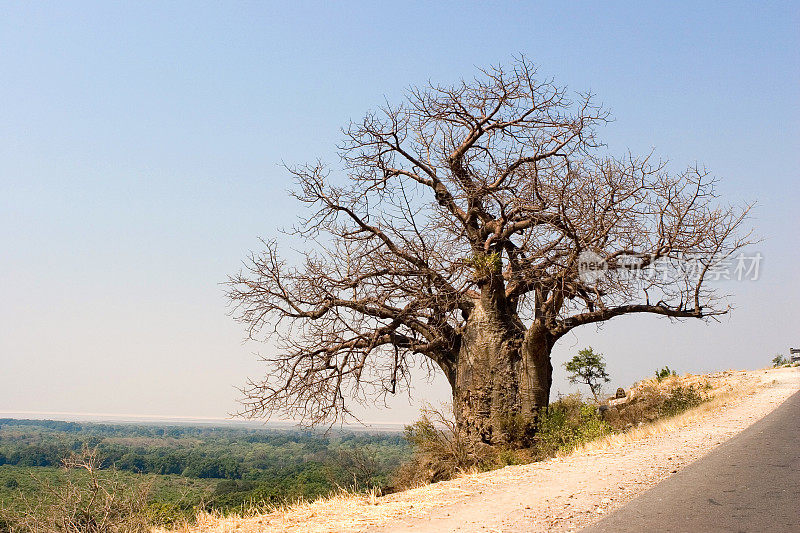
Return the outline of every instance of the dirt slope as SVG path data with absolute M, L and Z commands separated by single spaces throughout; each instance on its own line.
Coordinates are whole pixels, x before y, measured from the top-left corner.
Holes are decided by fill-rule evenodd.
M 800 388 L 800 367 L 775 370 L 719 373 L 707 376 L 718 395 L 716 399 L 678 417 L 605 439 L 568 456 L 464 477 L 379 498 L 345 496 L 293 507 L 289 510 L 256 517 L 220 519 L 206 516 L 192 531 L 225 532 L 400 532 L 457 531 L 461 532 L 574 531 L 594 521 L 675 472 L 767 414 Z

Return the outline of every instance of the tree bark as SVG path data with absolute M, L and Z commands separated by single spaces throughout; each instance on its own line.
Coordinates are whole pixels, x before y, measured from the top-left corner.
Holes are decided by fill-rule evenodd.
M 455 380 L 452 385 L 455 417 L 459 433 L 474 445 L 504 445 L 514 447 L 531 446 L 536 427 L 536 418 L 540 409 L 548 405 L 552 376 L 550 355 L 554 340 L 543 324 L 536 320 L 527 331 L 516 316 L 502 316 L 506 313 L 493 311 L 491 306 L 478 304 L 468 319 L 458 355 Z

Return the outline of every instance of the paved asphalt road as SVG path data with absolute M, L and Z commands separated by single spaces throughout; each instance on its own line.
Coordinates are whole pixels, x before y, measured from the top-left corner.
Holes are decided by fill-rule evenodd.
M 607 517 L 582 531 L 586 533 L 616 532 L 800 532 L 800 391 L 788 399 L 772 413 L 668 479 L 657 485 Z

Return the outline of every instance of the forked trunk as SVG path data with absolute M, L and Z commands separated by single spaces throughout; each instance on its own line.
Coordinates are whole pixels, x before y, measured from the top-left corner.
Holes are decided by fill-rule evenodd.
M 458 429 L 472 444 L 505 445 L 516 447 L 530 446 L 539 409 L 548 405 L 552 374 L 550 356 L 553 340 L 544 327 L 537 322 L 527 331 L 517 317 L 501 317 L 478 304 L 468 320 L 460 348 L 453 391 L 454 410 Z

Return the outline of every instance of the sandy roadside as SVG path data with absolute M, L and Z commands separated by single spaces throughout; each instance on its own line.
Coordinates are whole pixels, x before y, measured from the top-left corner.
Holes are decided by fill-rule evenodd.
M 595 521 L 698 458 L 769 413 L 800 388 L 800 368 L 717 373 L 735 392 L 645 431 L 612 438 L 570 455 L 532 464 L 508 467 L 495 471 L 471 475 L 379 498 L 348 496 L 295 506 L 289 511 L 249 518 L 213 519 L 193 527 L 190 531 L 227 532 L 426 532 L 486 532 L 575 531 Z
M 570 456 L 522 466 L 508 467 L 501 470 L 450 482 L 452 490 L 463 491 L 462 498 L 416 518 L 398 520 L 369 531 L 456 531 L 460 532 L 487 531 L 574 531 L 599 519 L 605 514 L 626 503 L 640 493 L 676 472 L 767 414 L 800 388 L 800 368 L 740 373 L 741 385 L 746 392 L 743 396 L 734 396 L 696 420 L 690 418 L 668 432 L 594 451 L 588 450 Z

